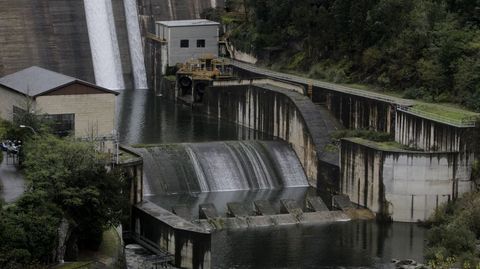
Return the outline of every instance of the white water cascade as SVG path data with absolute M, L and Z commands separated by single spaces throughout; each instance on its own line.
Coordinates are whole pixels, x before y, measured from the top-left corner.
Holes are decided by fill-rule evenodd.
M 94 70 L 96 84 L 103 87 L 111 89 L 123 89 L 125 88 L 118 44 L 113 15 L 112 5 L 111 0 L 84 0 L 85 11 Z
M 145 67 L 143 49 L 142 41 L 141 37 L 139 24 L 138 11 L 137 7 L 136 0 L 124 0 L 124 5 L 125 11 L 129 45 L 133 74 L 134 81 L 134 85 L 135 89 L 148 89 Z

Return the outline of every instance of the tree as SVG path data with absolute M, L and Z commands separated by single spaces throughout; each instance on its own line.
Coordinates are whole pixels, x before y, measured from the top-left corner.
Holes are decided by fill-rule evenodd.
M 64 140 L 51 136 L 45 136 L 25 145 L 25 155 L 26 177 L 31 183 L 32 191 L 43 191 L 47 193 L 54 204 L 61 208 L 65 215 L 70 221 L 75 233 L 78 237 L 80 247 L 97 248 L 101 240 L 101 234 L 104 229 L 120 223 L 122 212 L 127 202 L 122 193 L 124 182 L 120 174 L 113 171 L 106 171 L 105 162 L 101 154 L 95 151 L 93 145 L 87 143 L 70 140 Z
M 0 268 L 27 268 L 30 266 L 37 268 L 52 262 L 52 250 L 56 248 L 57 230 L 62 214 L 60 208 L 49 200 L 47 193 L 43 192 L 27 192 L 14 204 L 4 210 L 0 210 Z

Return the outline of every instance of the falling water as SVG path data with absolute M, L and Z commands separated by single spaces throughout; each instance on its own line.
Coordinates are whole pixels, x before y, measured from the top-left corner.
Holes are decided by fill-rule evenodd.
M 111 0 L 84 0 L 85 11 L 92 57 L 93 64 L 96 83 L 100 86 L 111 89 L 125 89 L 121 64 L 117 37 L 116 34 Z
M 143 156 L 145 175 L 153 194 L 172 193 L 186 193 L 252 190 L 259 190 L 278 189 L 290 187 L 308 187 L 308 181 L 301 165 L 295 153 L 288 143 L 277 141 L 226 141 L 222 142 L 194 143 L 161 145 L 157 147 L 139 148 L 134 150 Z
M 209 191 L 208 184 L 206 178 L 199 161 L 192 149 L 187 146 L 185 148 L 192 162 L 195 172 L 197 176 L 197 180 L 198 180 L 201 192 L 207 192 Z
M 135 89 L 144 89 L 148 88 L 145 69 L 144 57 L 139 24 L 138 15 L 137 5 L 135 0 L 124 0 L 124 4 L 126 17 L 127 28 L 130 51 L 134 80 L 134 85 Z
M 211 6 L 212 8 L 216 8 L 216 0 L 211 0 Z

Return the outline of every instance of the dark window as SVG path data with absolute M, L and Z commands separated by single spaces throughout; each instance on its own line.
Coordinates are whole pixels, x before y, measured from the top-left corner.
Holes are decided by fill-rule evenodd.
M 13 106 L 13 122 L 16 123 L 20 122 L 25 116 L 27 113 L 27 111 L 26 110 L 16 106 Z
M 197 41 L 197 48 L 204 48 L 205 46 L 205 41 L 204 39 L 200 39 L 198 40 Z
M 188 48 L 189 46 L 189 40 L 180 40 L 180 47 L 183 48 Z
M 51 115 L 45 115 L 45 119 L 49 122 L 52 129 L 53 133 L 59 136 L 66 136 L 72 134 L 73 134 L 75 126 L 75 114 L 55 114 Z

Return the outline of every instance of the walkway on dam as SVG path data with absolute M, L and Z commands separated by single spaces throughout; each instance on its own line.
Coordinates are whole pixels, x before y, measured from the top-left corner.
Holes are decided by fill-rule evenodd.
M 232 65 L 238 68 L 254 73 L 274 78 L 302 84 L 307 85 L 311 85 L 314 87 L 322 88 L 330 90 L 349 94 L 382 101 L 402 106 L 411 106 L 417 103 L 413 100 L 410 100 L 387 95 L 359 89 L 344 86 L 337 84 L 307 78 L 295 75 L 278 72 L 263 68 L 250 64 L 245 63 L 234 60 L 232 60 Z
M 25 190 L 26 184 L 24 177 L 21 173 L 17 168 L 17 164 L 11 156 L 7 158 L 7 154 L 3 152 L 3 161 L 0 165 L 0 199 L 8 203 L 13 202 L 21 196 Z

